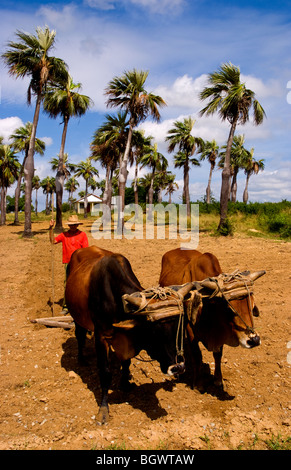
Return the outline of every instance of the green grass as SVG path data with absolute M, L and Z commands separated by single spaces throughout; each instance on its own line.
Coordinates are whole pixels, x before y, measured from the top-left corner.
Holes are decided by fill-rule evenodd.
M 217 229 L 219 222 L 219 203 L 216 201 L 208 205 L 204 202 L 198 201 L 199 207 L 199 231 L 202 233 L 207 233 L 212 236 L 227 235 L 237 234 L 247 236 L 274 239 L 278 240 L 291 241 L 291 202 L 287 201 L 282 201 L 279 203 L 229 203 L 227 223 L 222 234 L 217 233 Z M 32 224 L 38 222 L 47 221 L 48 225 L 51 216 L 41 212 L 36 216 L 32 211 Z M 7 225 L 13 223 L 14 219 L 14 213 L 8 213 L 6 220 Z M 65 222 L 73 212 L 63 212 L 63 221 Z M 24 224 L 24 214 L 22 211 L 19 215 L 20 224 Z M 97 218 L 88 214 L 87 222 L 93 221 Z M 167 211 L 165 214 L 165 220 L 166 226 L 169 222 L 169 217 Z M 83 213 L 79 215 L 80 220 L 84 219 Z M 144 214 L 143 220 L 144 226 L 146 222 L 146 218 Z

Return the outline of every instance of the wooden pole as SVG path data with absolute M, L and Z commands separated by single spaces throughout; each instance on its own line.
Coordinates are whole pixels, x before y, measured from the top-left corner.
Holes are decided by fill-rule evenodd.
M 52 282 L 52 314 L 54 317 L 54 296 L 55 298 L 54 291 L 54 243 L 51 243 L 51 264 Z M 53 191 L 52 194 L 52 219 L 54 219 L 54 202 Z M 54 239 L 54 231 L 53 227 L 52 229 L 53 241 Z

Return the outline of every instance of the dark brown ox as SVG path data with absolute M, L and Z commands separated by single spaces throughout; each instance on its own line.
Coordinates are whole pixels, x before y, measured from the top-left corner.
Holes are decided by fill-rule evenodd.
M 253 316 L 259 316 L 259 310 L 255 305 L 252 291 L 247 294 L 245 289 L 244 295 L 234 295 L 232 299 L 217 295 L 211 296 L 217 288 L 217 283 L 203 280 L 210 278 L 217 278 L 222 272 L 218 259 L 212 253 L 204 253 L 194 250 L 183 250 L 178 248 L 165 253 L 162 259 L 162 265 L 159 283 L 162 287 L 177 284 L 181 284 L 192 281 L 203 281 L 197 284 L 198 288 L 203 286 L 204 294 L 200 305 L 196 313 L 194 322 L 190 319 L 186 325 L 187 336 L 191 344 L 193 372 L 193 385 L 203 388 L 201 375 L 202 367 L 202 357 L 198 342 L 201 342 L 208 350 L 213 352 L 215 363 L 214 380 L 215 385 L 223 387 L 221 368 L 221 361 L 224 344 L 234 347 L 240 345 L 246 348 L 252 348 L 260 344 L 260 338 L 254 329 Z M 251 283 L 266 272 L 261 271 L 253 274 L 248 273 L 248 277 Z
M 68 276 L 65 293 L 67 305 L 76 325 L 75 331 L 78 343 L 79 360 L 83 361 L 83 351 L 87 330 L 94 331 L 95 343 L 100 382 L 102 392 L 101 403 L 97 420 L 103 424 L 107 422 L 109 416 L 108 409 L 108 392 L 111 382 L 111 375 L 109 359 L 109 351 L 113 350 L 120 361 L 122 366 L 122 385 L 124 389 L 129 383 L 129 375 L 130 360 L 142 350 L 146 350 L 151 357 L 159 362 L 163 372 L 171 374 L 183 372 L 180 364 L 176 364 L 176 341 L 178 318 L 174 317 L 164 322 L 148 322 L 141 314 L 134 317 L 124 311 L 123 296 L 130 302 L 132 293 L 142 292 L 142 288 L 131 267 L 130 263 L 124 256 L 93 246 L 77 250 L 73 255 L 68 267 Z

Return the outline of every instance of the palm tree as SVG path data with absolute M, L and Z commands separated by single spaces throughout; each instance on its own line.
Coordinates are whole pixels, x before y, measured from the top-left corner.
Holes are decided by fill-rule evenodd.
M 219 147 L 214 139 L 211 141 L 206 141 L 202 152 L 199 160 L 203 160 L 207 159 L 210 164 L 210 169 L 207 188 L 206 189 L 206 200 L 207 204 L 209 204 L 211 200 L 211 188 L 212 174 L 216 164 L 216 159 L 218 155 Z
M 124 152 L 128 134 L 128 120 L 126 112 L 121 112 L 116 116 L 108 114 L 106 116 L 106 120 L 94 134 L 91 144 L 91 159 L 100 162 L 102 167 L 106 168 L 106 174 L 105 187 L 103 195 L 103 203 L 111 207 L 112 189 L 112 180 L 114 171 L 116 170 L 121 157 Z
M 169 196 L 169 198 L 168 203 L 171 204 L 171 201 L 172 195 L 175 191 L 175 190 L 179 189 L 179 187 L 177 183 L 175 181 L 176 175 L 170 174 L 168 176 L 168 182 L 166 188 L 166 192 L 165 194 Z
M 39 188 L 40 190 L 40 180 L 39 176 L 35 175 L 34 176 L 32 182 L 32 189 L 36 191 L 35 200 L 35 214 L 37 217 L 38 213 L 38 207 L 37 192 Z
M 200 100 L 210 99 L 208 103 L 200 112 L 201 115 L 211 115 L 217 112 L 222 120 L 227 120 L 230 124 L 230 129 L 225 156 L 224 167 L 222 173 L 222 180 L 220 200 L 220 220 L 218 230 L 222 229 L 226 222 L 228 206 L 228 198 L 230 174 L 230 163 L 231 149 L 234 135 L 237 124 L 245 124 L 249 119 L 249 115 L 251 108 L 253 111 L 253 121 L 256 126 L 262 123 L 265 115 L 263 108 L 255 98 L 255 93 L 251 90 L 246 88 L 245 84 L 241 82 L 240 72 L 240 68 L 230 63 L 224 63 L 219 69 L 208 76 L 208 85 L 200 94 Z
M 231 171 L 231 175 L 229 189 L 229 198 L 232 202 L 236 202 L 237 186 L 237 175 L 240 169 L 245 167 L 248 157 L 248 151 L 244 148 L 245 139 L 245 135 L 235 135 L 233 139 L 233 145 L 232 143 L 230 162 Z M 220 157 L 221 156 L 219 164 L 219 168 L 224 168 L 224 164 L 226 151 L 220 153 Z M 226 149 L 227 146 L 223 146 L 222 149 Z
M 0 225 L 4 225 L 6 222 L 6 201 L 7 189 L 14 181 L 18 176 L 20 165 L 13 149 L 11 145 L 4 145 L 0 144 L 0 177 L 1 199 L 1 218 Z
M 92 100 L 87 96 L 79 93 L 81 87 L 81 83 L 74 84 L 72 78 L 69 74 L 65 81 L 61 81 L 49 87 L 46 91 L 43 104 L 44 110 L 51 118 L 56 118 L 60 115 L 63 120 L 63 128 L 59 158 L 56 176 L 56 220 L 55 231 L 60 233 L 63 229 L 62 224 L 62 202 L 64 182 L 66 177 L 64 169 L 64 152 L 68 126 L 70 118 L 83 116 L 92 104 Z
M 7 51 L 1 56 L 9 69 L 9 74 L 18 78 L 30 77 L 30 83 L 28 89 L 28 103 L 31 104 L 31 94 L 36 95 L 36 102 L 28 153 L 24 168 L 25 184 L 26 188 L 25 193 L 25 223 L 23 237 L 32 237 L 31 224 L 31 204 L 32 180 L 34 173 L 34 157 L 36 133 L 40 110 L 45 88 L 48 84 L 56 82 L 62 77 L 67 76 L 67 70 L 66 65 L 63 60 L 48 55 L 54 44 L 56 32 L 46 27 L 44 30 L 37 26 L 36 35 L 17 31 L 16 36 L 20 42 L 9 42 Z
M 254 148 L 252 148 L 248 153 L 248 158 L 245 164 L 246 183 L 243 195 L 243 202 L 246 203 L 248 202 L 248 187 L 250 176 L 253 174 L 257 174 L 260 170 L 264 170 L 265 166 L 264 163 L 264 159 L 256 160 L 253 157 L 254 152 Z
M 135 174 L 133 184 L 134 196 L 135 204 L 138 204 L 138 167 L 144 154 L 146 153 L 149 148 L 151 144 L 152 136 L 145 137 L 145 132 L 142 130 L 134 130 L 132 138 L 132 152 L 133 160 L 135 163 Z
M 196 158 L 190 158 L 196 152 L 202 152 L 204 147 L 203 139 L 193 136 L 191 132 L 196 121 L 190 117 L 188 118 L 184 118 L 183 122 L 181 121 L 175 121 L 173 128 L 169 130 L 166 139 L 169 143 L 168 150 L 171 154 L 178 146 L 179 151 L 175 157 L 175 162 L 174 166 L 184 169 L 183 203 L 186 203 L 187 212 L 187 216 L 190 217 L 190 204 L 189 181 L 189 164 L 191 163 L 194 165 L 199 166 L 200 164 Z
M 69 193 L 69 198 L 68 198 L 70 206 L 70 210 L 72 209 L 73 195 L 79 186 L 79 184 L 75 177 L 74 176 L 70 178 L 69 178 L 65 184 L 65 188 Z
M 121 214 L 119 214 L 119 226 L 123 227 L 124 223 L 123 212 L 124 206 L 126 179 L 127 181 L 127 166 L 130 152 L 133 129 L 150 115 L 157 123 L 160 119 L 160 115 L 159 108 L 166 105 L 165 101 L 159 96 L 145 90 L 145 82 L 148 76 L 148 71 L 139 71 L 135 70 L 126 72 L 120 77 L 115 77 L 107 86 L 105 93 L 108 97 L 107 106 L 114 107 L 119 107 L 127 112 L 129 117 L 129 131 L 125 151 L 121 162 L 119 176 L 119 194 L 121 198 Z
M 18 205 L 20 194 L 20 190 L 23 174 L 25 163 L 27 159 L 28 155 L 29 147 L 32 131 L 32 123 L 28 121 L 25 125 L 18 128 L 14 132 L 10 137 L 13 141 L 12 145 L 14 149 L 18 152 L 24 151 L 24 158 L 20 170 L 16 188 L 15 193 L 15 210 L 14 225 L 19 225 L 18 212 Z M 39 155 L 43 155 L 45 150 L 45 142 L 40 139 L 36 137 L 35 140 L 35 152 L 39 154 Z
M 147 152 L 141 157 L 140 162 L 142 168 L 148 166 L 152 168 L 151 177 L 151 182 L 150 187 L 148 192 L 149 200 L 149 208 L 148 219 L 151 220 L 152 218 L 152 209 L 154 189 L 154 182 L 156 170 L 160 171 L 164 171 L 168 166 L 168 162 L 166 158 L 157 150 L 157 145 L 156 143 L 149 148 Z
M 49 200 L 49 196 L 52 195 L 55 189 L 55 178 L 48 176 L 47 177 L 43 179 L 40 183 L 41 188 L 42 187 L 44 195 L 45 193 L 46 195 L 46 215 L 49 215 L 51 208 L 52 196 L 50 202 Z
M 75 172 L 76 177 L 83 177 L 85 180 L 85 187 L 84 208 L 84 216 L 86 219 L 87 215 L 87 203 L 88 187 L 90 179 L 93 178 L 94 175 L 99 176 L 99 172 L 96 168 L 92 166 L 90 158 L 87 158 L 86 161 L 82 161 L 78 164 L 76 165 Z

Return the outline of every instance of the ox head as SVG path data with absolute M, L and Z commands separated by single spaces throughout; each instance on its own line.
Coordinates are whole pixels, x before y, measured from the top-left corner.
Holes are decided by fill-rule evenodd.
M 240 345 L 246 348 L 251 348 L 260 345 L 261 340 L 254 328 L 253 316 L 259 316 L 259 310 L 255 304 L 252 286 L 254 281 L 265 274 L 265 270 L 252 273 L 248 272 L 240 273 L 235 276 L 229 275 L 229 279 L 221 282 L 219 288 L 216 280 L 212 278 L 200 282 L 201 287 L 213 292 L 209 297 L 212 308 L 216 313 L 219 309 L 219 321 L 223 322 L 224 333 L 228 331 L 226 344 L 232 346 L 236 346 Z
M 143 333 L 138 337 L 142 339 L 142 349 L 145 349 L 151 358 L 159 362 L 162 372 L 174 377 L 185 372 L 185 367 L 183 353 L 181 350 L 183 343 L 185 331 L 181 322 L 181 315 L 184 315 L 183 308 L 183 300 L 193 287 L 193 283 L 188 283 L 182 286 L 178 286 L 176 293 L 182 304 L 182 309 L 181 314 L 177 314 L 159 318 L 155 320 L 155 314 L 153 314 L 153 321 L 146 320 L 144 315 L 133 314 L 135 324 Z M 135 295 L 126 295 L 126 301 L 140 311 L 143 306 L 144 299 Z M 165 308 L 169 304 L 165 301 Z M 150 305 L 153 307 L 154 302 Z M 161 304 L 162 302 L 156 302 Z

